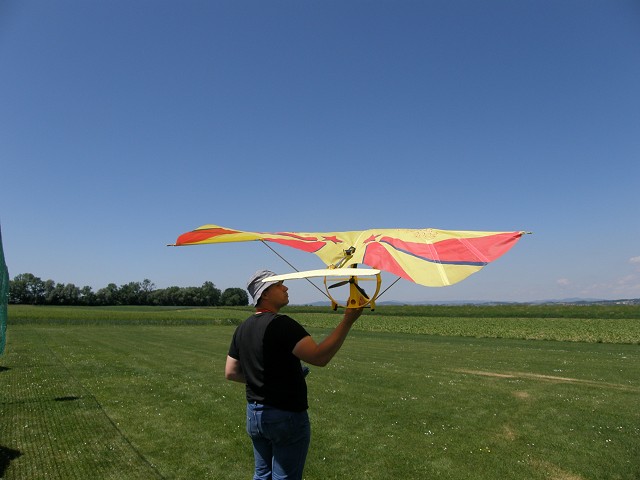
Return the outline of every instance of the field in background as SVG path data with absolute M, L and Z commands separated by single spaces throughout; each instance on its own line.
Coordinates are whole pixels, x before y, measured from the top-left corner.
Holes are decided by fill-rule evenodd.
M 356 324 L 355 329 L 364 331 L 432 335 L 548 340 L 611 343 L 631 343 L 640 344 L 640 305 L 605 306 L 518 305 L 482 306 L 379 306 L 375 312 L 366 311 L 361 320 Z M 250 307 L 214 307 L 206 308 L 150 307 L 64 307 L 9 305 L 10 323 L 14 325 L 26 324 L 99 325 L 236 325 L 247 317 L 252 311 Z M 309 327 L 330 328 L 336 324 L 339 313 L 323 307 L 287 307 L 286 312 Z
M 640 479 L 640 346 L 638 309 L 571 307 L 557 309 L 485 307 L 380 307 L 375 313 L 366 312 L 334 361 L 326 368 L 313 368 L 308 380 L 313 436 L 305 479 L 333 479 L 443 478 L 452 479 Z M 223 380 L 224 359 L 234 327 L 251 309 L 182 309 L 116 308 L 108 309 L 48 308 L 10 306 L 7 350 L 0 360 L 2 421 L 0 425 L 0 478 L 7 480 L 45 478 L 76 479 L 235 479 L 252 477 L 251 445 L 244 431 L 244 387 Z M 292 308 L 287 311 L 304 323 L 319 340 L 340 316 L 320 308 Z M 552 338 L 556 341 L 534 341 L 527 338 Z

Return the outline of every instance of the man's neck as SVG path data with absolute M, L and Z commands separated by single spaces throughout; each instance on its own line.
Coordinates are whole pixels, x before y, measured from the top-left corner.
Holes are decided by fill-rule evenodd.
M 275 306 L 268 304 L 261 304 L 260 306 L 256 307 L 256 313 L 264 313 L 268 312 L 273 313 L 278 313 L 280 309 L 275 307 Z

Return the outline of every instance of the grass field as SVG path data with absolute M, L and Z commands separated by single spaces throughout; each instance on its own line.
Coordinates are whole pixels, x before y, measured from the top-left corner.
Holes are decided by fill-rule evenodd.
M 635 479 L 640 478 L 640 317 L 638 308 L 507 309 L 499 307 L 445 309 L 408 307 L 383 309 L 364 315 L 333 362 L 326 368 L 313 368 L 308 378 L 312 441 L 304 478 L 313 479 Z M 250 309 L 44 308 L 10 306 L 7 349 L 1 359 L 0 479 L 249 479 L 252 473 L 252 450 L 244 429 L 244 386 L 223 380 L 224 360 L 234 325 L 246 317 Z M 316 338 L 321 338 L 338 319 L 337 314 L 316 308 L 291 308 L 288 312 L 302 321 Z

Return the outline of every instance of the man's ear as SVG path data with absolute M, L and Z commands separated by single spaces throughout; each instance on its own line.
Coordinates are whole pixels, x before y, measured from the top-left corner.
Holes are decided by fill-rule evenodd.
M 267 298 L 268 294 L 268 293 L 273 285 L 269 285 L 262 293 L 260 298 Z

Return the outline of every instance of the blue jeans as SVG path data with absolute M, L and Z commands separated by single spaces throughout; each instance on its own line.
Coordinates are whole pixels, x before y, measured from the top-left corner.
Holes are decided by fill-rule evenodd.
M 253 442 L 255 466 L 254 480 L 301 480 L 310 441 L 310 424 L 307 411 L 299 412 L 290 412 L 255 403 L 247 403 L 247 431 Z

